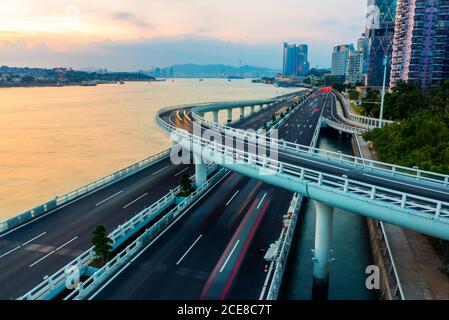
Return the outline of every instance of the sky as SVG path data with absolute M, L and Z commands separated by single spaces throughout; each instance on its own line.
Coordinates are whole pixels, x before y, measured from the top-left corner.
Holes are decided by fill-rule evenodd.
M 103 68 L 113 71 L 149 70 L 153 67 L 187 63 L 206 64 L 225 64 L 237 66 L 241 60 L 243 64 L 280 69 L 282 65 L 282 42 L 309 43 L 309 58 L 311 66 L 330 67 L 332 47 L 336 44 L 355 43 L 363 30 L 366 10 L 366 0 L 149 0 L 1 0 L 0 5 L 0 65 L 44 67 Z

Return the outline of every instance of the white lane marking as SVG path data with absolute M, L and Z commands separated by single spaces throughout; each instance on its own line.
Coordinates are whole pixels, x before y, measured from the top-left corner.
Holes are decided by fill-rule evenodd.
M 288 130 L 284 133 L 288 134 L 289 130 Z
M 310 125 L 309 128 L 312 128 L 313 125 Z
M 296 144 L 297 143 L 297 139 L 293 142 Z
M 132 201 L 123 207 L 123 209 L 125 209 L 134 203 L 141 199 L 147 195 L 148 195 L 148 192 L 144 194 Z
M 300 125 L 300 124 L 298 124 L 297 126 L 299 129 Z
M 90 196 L 93 194 L 105 189 L 110 186 L 121 181 L 122 180 L 115 180 L 97 188 L 79 197 L 77 197 L 53 209 L 46 213 L 41 215 L 38 217 L 34 218 L 30 221 L 24 223 L 4 233 L 0 234 L 0 238 L 2 238 L 18 230 L 23 228 L 28 225 L 33 223 L 46 217 L 51 214 L 58 214 L 62 212 L 61 208 L 62 209 L 76 202 L 77 201 L 81 200 Z
M 299 135 L 302 135 L 302 132 L 304 131 L 300 131 Z
M 54 250 L 52 251 L 43 257 L 33 263 L 29 265 L 30 268 L 37 264 L 48 257 L 54 253 L 56 252 Z
M 96 206 L 100 205 L 116 196 L 122 193 L 124 191 L 122 190 L 109 197 L 103 200 L 96 204 Z
M 239 191 L 238 189 L 235 193 L 225 205 L 226 206 L 228 206 L 230 203 L 235 197 L 239 192 Z
M 176 264 L 177 265 L 179 265 L 181 262 L 185 257 L 191 250 L 201 238 L 203 235 L 204 234 L 200 234 L 200 235 L 193 243 L 183 255 L 178 261 Z
M 259 203 L 256 209 L 260 209 L 259 208 L 267 194 L 268 193 L 265 193 Z
M 78 238 L 78 236 L 77 236 L 72 239 L 68 241 L 54 250 L 50 252 L 46 255 L 33 263 L 29 265 L 30 268 L 42 261 L 62 248 L 72 242 Z
M 304 158 L 298 158 L 302 161 L 304 161 L 314 163 L 323 166 L 329 167 L 343 171 L 345 171 L 347 172 L 351 170 L 347 169 L 346 169 L 331 165 L 323 163 L 323 162 L 316 161 Z
M 18 246 L 13 249 L 12 249 L 7 252 L 0 255 L 0 258 L 2 258 L 7 255 L 25 246 L 31 242 L 42 236 L 46 234 L 46 232 L 44 232 L 40 234 L 29 240 Z
M 436 192 L 441 193 L 447 195 L 447 192 L 442 191 L 430 188 L 429 188 L 418 186 L 412 184 L 396 181 L 398 180 L 391 180 L 387 178 L 384 178 L 373 175 L 367 174 L 362 174 L 365 176 L 387 181 L 399 184 L 410 186 L 414 188 L 417 188 L 430 191 L 432 192 Z
M 155 175 L 169 167 L 169 165 L 166 166 L 157 171 L 152 174 L 153 175 Z
M 2 258 L 7 255 L 15 251 L 16 251 L 16 250 L 21 248 L 21 245 L 19 245 L 19 246 L 13 249 L 12 249 L 9 251 L 1 255 L 0 258 Z
M 174 175 L 175 177 L 181 174 L 190 168 L 188 167 L 184 169 Z
M 57 251 L 64 247 L 65 246 L 69 244 L 79 238 L 78 237 L 77 235 L 76 237 L 75 237 L 72 239 L 66 242 L 62 245 L 55 249 L 55 251 Z
M 190 209 L 206 196 L 209 192 L 211 190 L 225 179 L 230 173 L 230 171 L 222 177 L 198 199 L 193 203 L 183 212 L 170 224 L 161 232 L 147 245 L 141 250 L 127 263 L 117 272 L 104 284 L 87 298 L 87 300 L 93 300 L 98 294 L 121 274 L 135 261 L 150 247 L 179 221 L 184 215 L 190 211 Z
M 229 260 L 233 254 L 236 248 L 239 243 L 240 240 L 237 240 L 233 248 L 229 254 L 222 267 L 220 270 L 220 274 L 223 271 Z
M 29 240 L 21 245 L 22 247 L 26 245 L 40 237 L 46 234 L 46 232 L 44 232 L 35 237 Z

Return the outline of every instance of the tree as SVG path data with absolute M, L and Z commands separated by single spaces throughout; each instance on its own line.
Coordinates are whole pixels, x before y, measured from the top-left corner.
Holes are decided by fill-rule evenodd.
M 186 197 L 190 195 L 193 191 L 193 188 L 192 183 L 188 175 L 184 173 L 184 174 L 181 175 L 180 182 L 180 190 L 179 195 L 182 196 Z
M 431 90 L 429 102 L 430 104 L 429 109 L 434 112 L 449 112 L 449 80 L 444 80 L 438 88 L 435 88 Z
M 358 91 L 354 90 L 350 90 L 349 93 L 349 98 L 352 100 L 358 100 L 360 97 L 360 93 Z
M 112 249 L 112 239 L 111 239 L 107 236 L 105 227 L 101 225 L 97 226 L 93 233 L 91 240 L 92 245 L 93 243 L 96 258 L 100 260 L 101 264 L 104 265 L 109 257 L 110 254 Z
M 385 95 L 385 118 L 395 120 L 401 120 L 406 118 L 417 112 L 421 111 L 426 109 L 427 104 L 427 100 L 425 96 L 419 87 L 414 84 L 407 83 L 399 81 L 392 90 L 392 92 Z
M 30 84 L 34 82 L 34 77 L 29 75 L 28 75 L 26 76 L 25 76 L 21 79 L 22 83 L 26 84 Z

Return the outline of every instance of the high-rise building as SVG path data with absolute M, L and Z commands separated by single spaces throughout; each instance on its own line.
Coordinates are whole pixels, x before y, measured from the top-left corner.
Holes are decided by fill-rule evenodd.
M 363 53 L 360 49 L 356 51 L 350 51 L 345 78 L 345 82 L 354 85 L 358 83 L 363 83 L 364 78 L 363 73 Z
M 366 36 L 363 32 L 361 36 L 358 40 L 357 45 L 357 50 L 362 52 L 363 64 L 362 72 L 364 80 L 363 81 L 364 83 L 367 76 L 368 70 L 368 65 L 369 61 L 368 56 L 368 41 Z
M 348 45 L 336 45 L 334 48 L 332 55 L 332 60 L 331 75 L 334 76 L 340 76 L 345 77 L 347 71 L 350 54 L 354 51 L 354 47 L 353 43 Z
M 302 77 L 306 75 L 309 71 L 310 66 L 308 60 L 308 46 L 305 44 L 300 44 L 300 45 L 284 43 L 283 64 L 283 75 L 291 77 Z
M 299 76 L 305 76 L 309 73 L 310 65 L 308 61 L 308 45 L 304 44 L 301 44 L 297 46 L 297 56 L 296 75 Z
M 394 86 L 398 80 L 414 83 L 425 89 L 426 88 L 437 85 L 444 79 L 449 79 L 449 0 L 398 0 L 394 40 L 390 81 L 390 87 Z
M 365 69 L 367 76 L 367 85 L 372 86 L 381 86 L 383 83 L 384 67 L 383 61 L 385 56 L 391 57 L 395 21 L 396 11 L 396 0 L 368 0 L 367 16 L 365 29 L 366 45 L 366 62 Z M 389 79 L 389 73 L 390 67 L 387 65 L 387 79 Z M 391 59 L 387 59 L 387 63 L 391 65 Z

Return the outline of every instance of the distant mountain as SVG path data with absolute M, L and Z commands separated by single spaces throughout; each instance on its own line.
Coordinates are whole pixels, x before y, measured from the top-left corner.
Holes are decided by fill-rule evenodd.
M 240 67 L 236 67 L 222 64 L 205 65 L 189 64 L 182 64 L 180 65 L 174 65 L 163 68 L 154 68 L 153 70 L 147 71 L 144 73 L 157 77 L 168 77 L 203 78 L 217 77 L 221 78 L 232 77 L 245 77 L 249 78 L 270 77 L 275 76 L 279 71 L 268 68 L 245 65 Z

